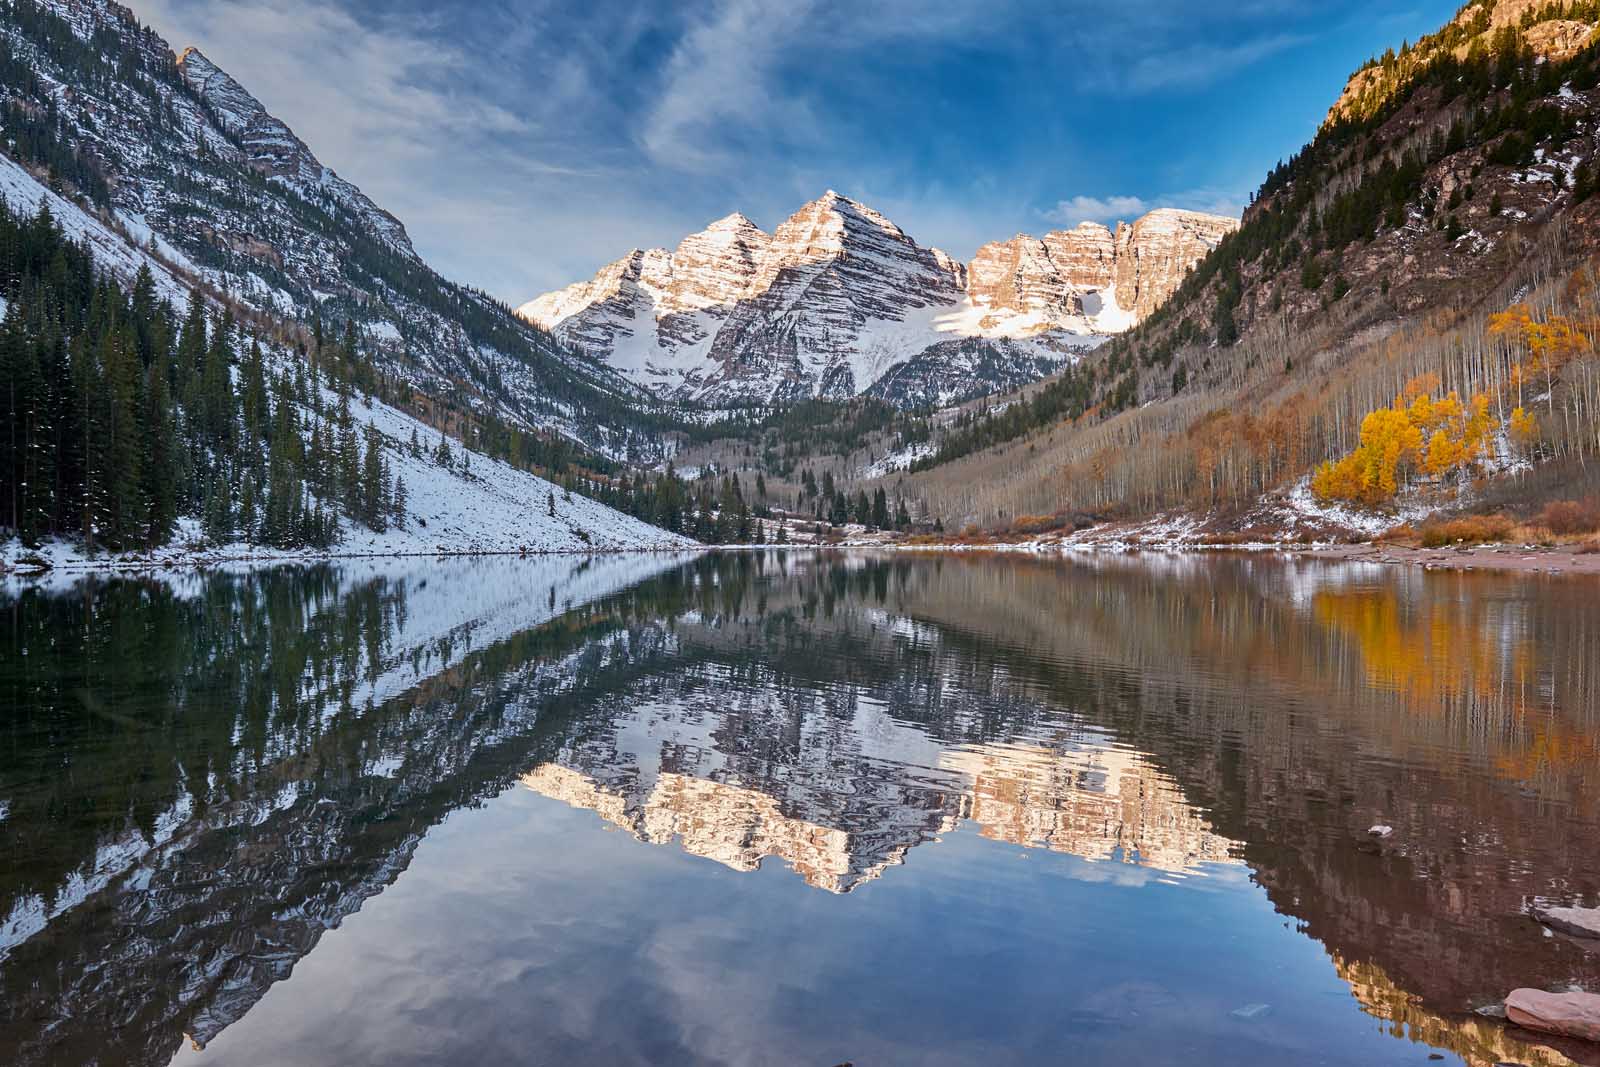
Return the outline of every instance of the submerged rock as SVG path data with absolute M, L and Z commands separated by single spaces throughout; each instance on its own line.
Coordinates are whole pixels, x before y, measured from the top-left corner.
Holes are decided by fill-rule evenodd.
M 1536 908 L 1532 914 L 1541 923 L 1559 932 L 1579 937 L 1600 939 L 1600 908 L 1593 909 L 1572 907 Z
M 1508 1020 L 1516 1025 L 1542 1032 L 1600 1042 L 1600 995 L 1585 993 L 1552 993 L 1531 989 L 1517 989 L 1507 997 L 1505 1004 Z

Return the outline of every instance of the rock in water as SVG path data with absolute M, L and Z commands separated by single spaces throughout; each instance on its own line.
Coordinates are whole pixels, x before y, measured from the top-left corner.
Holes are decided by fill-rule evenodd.
M 1517 989 L 1508 996 L 1505 1003 L 1509 1021 L 1519 1026 L 1547 1033 L 1600 1042 L 1600 995 L 1585 993 L 1552 993 L 1531 989 Z
M 1579 937 L 1600 939 L 1600 909 L 1591 909 L 1570 907 L 1534 909 L 1533 915 L 1541 923 L 1560 932 Z

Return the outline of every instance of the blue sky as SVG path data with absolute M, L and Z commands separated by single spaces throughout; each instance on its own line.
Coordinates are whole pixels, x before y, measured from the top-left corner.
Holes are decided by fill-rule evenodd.
M 196 43 L 301 134 L 317 155 L 405 221 L 421 253 L 443 272 L 515 303 L 590 274 L 634 246 L 669 245 L 713 219 L 739 209 L 768 229 L 829 187 L 874 205 L 919 241 L 966 259 L 984 242 L 1094 219 L 1111 222 L 1159 205 L 1237 213 L 1270 166 L 1308 141 L 1350 71 L 1369 55 L 1443 25 L 1458 0 L 1236 0 L 1228 4 L 989 0 L 705 0 L 692 4 L 598 0 L 132 0 L 134 10 L 178 48 Z

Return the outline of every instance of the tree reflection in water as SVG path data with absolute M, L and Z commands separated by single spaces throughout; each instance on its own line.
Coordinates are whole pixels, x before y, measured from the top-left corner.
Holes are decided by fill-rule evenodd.
M 1277 909 L 1322 943 L 1364 1009 L 1411 1037 L 1475 1061 L 1564 1062 L 1580 1050 L 1525 1047 L 1467 1011 L 1519 985 L 1600 984 L 1598 957 L 1563 939 L 1545 939 L 1523 913 L 1535 898 L 1598 902 L 1600 604 L 1583 582 L 1456 575 L 1250 558 L 1098 557 L 1083 561 L 748 555 L 319 566 L 165 579 L 107 580 L 1 594 L 0 696 L 11 709 L 0 767 L 0 838 L 11 861 L 0 872 L 0 1043 L 24 1063 L 167 1062 L 185 1034 L 204 1045 L 245 1014 L 340 922 L 397 879 L 439 821 L 517 785 L 589 810 L 636 836 L 749 872 L 772 856 L 813 887 L 844 894 L 877 879 L 893 894 L 897 864 L 954 833 L 1131 868 L 1168 882 L 1243 863 Z M 1380 821 L 1395 831 L 1374 855 L 1365 830 Z

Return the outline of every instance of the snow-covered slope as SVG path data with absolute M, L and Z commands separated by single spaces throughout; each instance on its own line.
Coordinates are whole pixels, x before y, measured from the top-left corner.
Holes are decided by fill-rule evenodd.
M 358 396 L 350 404 L 354 424 L 377 431 L 385 463 L 407 489 L 405 524 L 378 533 L 347 519 L 341 522 L 341 540 L 331 551 L 275 549 L 243 542 L 219 545 L 205 543 L 195 519 L 181 520 L 179 534 L 170 545 L 150 551 L 88 557 L 78 544 L 58 540 L 30 550 L 16 540 L 0 541 L 0 572 L 17 568 L 23 559 L 42 557 L 59 573 L 89 568 L 159 566 L 176 563 L 282 559 L 292 557 L 496 553 L 604 553 L 694 549 L 695 542 L 645 523 L 578 494 L 566 494 L 560 486 L 449 441 L 452 459 L 447 465 L 435 457 L 439 434 L 408 414 L 375 400 L 363 402 Z M 326 411 L 338 404 L 336 394 L 325 389 L 323 401 Z M 279 367 L 291 356 L 275 351 L 268 360 Z
M 637 409 L 649 399 L 635 384 L 522 320 L 487 295 L 439 277 L 415 252 L 401 223 L 321 162 L 287 125 L 270 114 L 248 90 L 195 49 L 177 57 L 167 43 L 113 0 L 35 0 L 45 17 L 0 20 L 0 43 L 37 77 L 37 85 L 0 85 L 0 101 L 37 115 L 52 107 L 59 116 L 60 142 L 104 178 L 107 193 L 94 209 L 154 246 L 180 271 L 271 317 L 308 322 L 316 310 L 336 338 L 347 319 L 389 372 L 436 396 L 457 395 L 463 403 L 494 407 L 514 422 L 553 429 L 611 453 L 645 445 Z
M 455 459 L 447 466 L 434 459 L 439 434 L 410 415 L 377 401 L 364 402 L 358 397 L 350 404 L 353 423 L 377 430 L 389 469 L 406 483 L 409 500 L 405 525 L 378 534 L 345 520 L 338 554 L 509 552 L 591 552 L 689 547 L 692 543 L 578 495 L 568 496 L 545 480 L 450 442 Z M 0 153 L 0 197 L 13 211 L 34 215 L 43 204 L 64 232 L 90 249 L 97 264 L 130 286 L 142 267 L 152 270 L 158 296 L 181 308 L 194 281 L 115 229 L 116 224 L 45 188 L 27 169 Z M 175 544 L 152 553 L 119 558 L 121 563 L 162 562 L 198 558 L 266 558 L 284 554 L 246 544 L 201 546 L 194 521 L 188 520 Z M 89 563 L 76 546 L 54 542 L 37 552 L 60 569 Z M 0 543 L 0 570 L 11 568 L 21 556 L 35 555 L 14 540 Z M 296 354 L 280 348 L 268 352 L 272 375 L 291 368 Z M 334 410 L 338 397 L 325 389 L 322 410 Z M 101 566 L 120 562 L 103 556 L 92 563 Z
M 786 219 L 770 237 L 737 213 L 686 239 L 677 250 L 634 250 L 589 281 L 541 297 L 519 308 L 520 315 L 579 349 L 592 353 L 660 395 L 720 406 L 815 395 L 838 398 L 869 392 L 908 406 L 961 400 L 1037 379 L 1146 317 L 1237 221 L 1185 212 L 1159 211 L 1113 232 L 1098 224 L 986 245 L 968 267 L 920 244 L 872 208 L 830 191 Z
M 108 223 L 46 188 L 29 170 L 0 152 L 0 196 L 17 214 L 36 215 L 42 205 L 47 206 L 55 221 L 71 239 L 88 247 L 99 265 L 115 276 L 130 289 L 142 266 L 150 267 L 160 297 L 178 305 L 187 300 L 188 288 L 160 258 L 131 242 Z

